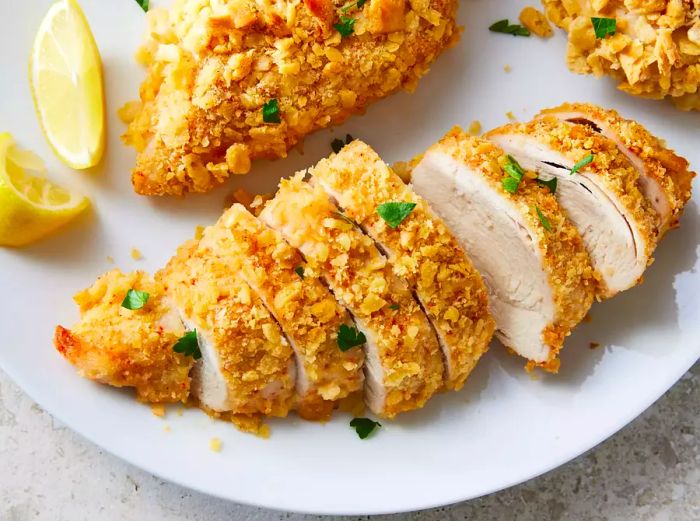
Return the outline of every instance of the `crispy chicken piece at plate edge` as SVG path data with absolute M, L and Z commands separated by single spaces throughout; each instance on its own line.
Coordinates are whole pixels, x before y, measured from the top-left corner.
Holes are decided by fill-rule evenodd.
M 482 355 L 486 352 L 496 324 L 488 311 L 488 296 L 483 281 L 441 219 L 434 214 L 426 202 L 405 185 L 369 146 L 356 140 L 328 159 L 323 160 L 310 170 L 312 184 L 317 182 L 361 229 L 375 240 L 386 254 L 396 276 L 405 281 L 415 292 L 436 331 L 445 359 L 445 384 L 447 389 L 457 390 L 463 386 L 466 379 Z M 376 212 L 380 205 L 395 202 L 412 203 L 416 205 L 396 229 L 392 229 Z
M 75 299 L 80 308 L 80 319 L 76 325 L 69 329 L 57 325 L 54 338 L 55 347 L 84 377 L 116 387 L 135 387 L 138 400 L 149 403 L 185 402 L 191 389 L 189 373 L 193 362 L 191 358 L 175 352 L 171 349 L 184 332 L 184 328 L 178 316 L 167 303 L 162 286 L 149 275 L 140 271 L 125 274 L 115 269 L 103 275 L 90 287 L 76 294 Z M 122 307 L 122 302 L 130 288 L 149 293 L 147 302 L 141 309 L 132 310 Z

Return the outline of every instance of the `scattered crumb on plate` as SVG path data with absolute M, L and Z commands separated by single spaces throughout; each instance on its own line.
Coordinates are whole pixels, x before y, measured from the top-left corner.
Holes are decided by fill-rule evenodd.
M 163 404 L 152 404 L 151 406 L 151 410 L 154 415 L 158 417 L 164 417 L 166 412 L 165 407 Z
M 475 120 L 470 123 L 468 130 L 469 134 L 477 136 L 481 134 L 482 128 L 480 121 L 476 120 Z
M 508 111 L 506 114 L 507 118 L 512 121 L 518 120 L 517 119 L 515 115 L 514 115 L 512 111 Z
M 583 319 L 582 321 L 586 323 L 588 323 L 592 322 L 592 317 L 588 312 Z
M 595 349 L 599 347 L 600 345 L 599 343 L 595 342 L 591 342 L 589 345 L 590 349 Z
M 140 260 L 144 257 L 143 256 L 139 249 L 136 248 L 132 248 L 131 251 L 131 256 L 133 260 Z
M 222 443 L 220 439 L 216 437 L 215 437 L 211 439 L 209 444 L 210 448 L 213 452 L 219 452 L 221 451 Z
M 507 73 L 511 72 L 512 68 L 510 65 L 506 64 L 505 66 L 504 64 L 503 70 Z
M 164 427 L 164 431 L 167 432 L 171 432 L 172 430 L 171 426 L 166 424 Z
M 553 30 L 544 14 L 537 9 L 531 6 L 526 6 L 521 12 L 519 17 L 520 23 L 536 35 L 542 38 L 548 38 L 553 36 Z
M 106 258 L 108 263 L 114 264 L 115 261 L 113 257 L 111 256 L 107 256 Z

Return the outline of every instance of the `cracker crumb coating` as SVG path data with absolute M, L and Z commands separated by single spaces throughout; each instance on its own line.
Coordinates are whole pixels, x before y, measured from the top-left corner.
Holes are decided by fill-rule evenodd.
M 231 259 L 209 243 L 213 228 L 207 228 L 201 241 L 191 240 L 181 246 L 165 268 L 156 274 L 156 279 L 162 282 L 166 293 L 187 323 L 191 323 L 197 330 L 198 336 L 205 338 L 216 349 L 222 374 L 227 384 L 230 410 L 233 414 L 286 416 L 292 406 L 294 395 L 293 354 L 278 325 L 258 297 L 231 266 Z
M 426 201 L 416 194 L 384 163 L 374 150 L 361 141 L 355 141 L 341 149 L 339 153 L 321 161 L 310 171 L 313 181 L 318 181 L 338 202 L 343 211 L 380 245 L 387 255 L 395 275 L 413 289 L 437 332 L 446 358 L 445 385 L 447 389 L 460 389 L 471 371 L 487 349 L 495 328 L 495 323 L 488 310 L 488 298 L 485 284 L 443 221 L 432 212 Z M 397 229 L 393 229 L 376 213 L 377 206 L 389 202 L 411 202 L 417 205 Z
M 178 194 L 209 191 L 231 175 L 248 173 L 255 158 L 282 158 L 311 131 L 342 123 L 353 114 L 364 112 L 369 104 L 402 88 L 411 92 L 439 54 L 458 40 L 460 30 L 455 26 L 456 0 L 368 0 L 362 7 L 343 10 L 349 4 L 343 0 L 311 0 L 268 3 L 245 0 L 177 0 L 170 10 L 154 9 L 148 13 L 148 37 L 137 57 L 149 70 L 140 90 L 140 103 L 121 113 L 131 123 L 122 139 L 138 151 L 137 164 L 131 175 L 136 193 L 148 195 Z M 278 100 L 280 124 L 263 122 L 262 106 L 273 99 Z M 344 38 L 333 26 L 343 17 L 354 18 L 353 33 Z
M 328 420 L 337 401 L 362 388 L 363 382 L 362 368 L 364 360 L 362 349 L 352 349 L 343 353 L 337 346 L 337 334 L 341 324 L 353 325 L 347 312 L 336 300 L 314 271 L 305 265 L 299 252 L 286 243 L 279 233 L 263 224 L 239 203 L 227 210 L 212 231 L 211 239 L 234 260 L 242 276 L 260 297 L 276 319 L 295 350 L 298 366 L 302 366 L 305 377 L 304 388 L 297 384 L 298 403 L 297 410 L 302 418 L 314 420 Z M 303 373 L 298 369 L 299 377 Z
M 650 133 L 645 127 L 638 122 L 623 118 L 618 112 L 612 109 L 605 109 L 593 104 L 585 103 L 565 103 L 559 106 L 541 111 L 540 115 L 546 114 L 569 113 L 580 113 L 591 119 L 594 123 L 599 122 L 605 125 L 622 143 L 626 147 L 643 161 L 646 174 L 656 180 L 663 190 L 666 196 L 671 209 L 671 218 L 668 224 L 660 227 L 660 232 L 665 232 L 667 228 L 674 228 L 679 226 L 679 221 L 683 211 L 692 194 L 692 181 L 696 174 L 690 170 L 688 161 L 678 155 L 666 146 L 664 142 Z
M 529 122 L 508 124 L 490 131 L 485 137 L 501 134 L 523 134 L 551 148 L 562 155 L 574 164 L 592 153 L 596 160 L 581 169 L 577 175 L 595 176 L 596 182 L 614 195 L 616 201 L 632 219 L 638 231 L 642 244 L 636 244 L 637 251 L 646 259 L 647 266 L 653 262 L 653 253 L 658 241 L 657 224 L 658 218 L 650 203 L 641 193 L 638 187 L 639 174 L 613 142 L 586 126 L 563 122 L 551 115 L 545 115 Z M 596 274 L 599 281 L 596 298 L 607 299 L 615 294 L 607 287 L 601 274 Z
M 84 377 L 117 387 L 134 387 L 139 401 L 150 403 L 184 402 L 188 396 L 190 388 L 190 379 L 188 375 L 193 363 L 193 359 L 174 352 L 172 348 L 185 331 L 182 323 L 165 301 L 163 287 L 149 275 L 140 271 L 125 274 L 115 269 L 101 275 L 92 286 L 76 294 L 74 299 L 80 310 L 80 320 L 71 330 L 57 325 L 54 339 L 55 347 Z M 148 302 L 139 310 L 124 309 L 121 304 L 130 288 L 149 292 Z
M 657 99 L 670 98 L 677 107 L 683 110 L 700 110 L 700 3 L 696 0 L 543 0 L 546 13 L 551 21 L 568 32 L 568 44 L 567 59 L 569 68 L 576 73 L 594 74 L 598 77 L 608 75 L 617 80 L 619 89 L 633 95 Z M 590 17 L 616 18 L 616 33 L 602 38 L 596 38 Z
M 261 215 L 262 220 L 279 231 L 292 246 L 300 250 L 309 266 L 323 277 L 338 300 L 364 325 L 363 329 L 374 338 L 384 373 L 382 384 L 387 392 L 383 410 L 374 413 L 390 418 L 402 412 L 421 408 L 434 393 L 443 387 L 442 357 L 437 340 L 425 315 L 404 282 L 395 275 L 386 258 L 379 251 L 371 238 L 364 234 L 332 204 L 320 186 L 312 186 L 303 181 L 304 171 L 291 178 L 282 181 L 276 197 L 267 204 Z
M 538 185 L 532 172 L 527 172 L 523 178 L 516 193 L 511 194 L 502 187 L 504 173 L 500 165 L 505 153 L 500 148 L 488 141 L 468 134 L 456 126 L 428 151 L 439 151 L 468 166 L 472 170 L 480 173 L 491 187 L 511 203 L 522 217 L 529 234 L 538 249 L 553 297 L 555 313 L 554 320 L 543 332 L 543 342 L 550 347 L 550 359 L 542 363 L 528 362 L 529 367 L 537 366 L 551 372 L 557 372 L 559 367 L 558 354 L 566 338 L 585 316 L 593 301 L 597 285 L 597 281 L 581 237 L 576 228 L 571 223 L 548 188 Z M 537 213 L 538 207 L 551 224 L 551 231 L 545 230 Z

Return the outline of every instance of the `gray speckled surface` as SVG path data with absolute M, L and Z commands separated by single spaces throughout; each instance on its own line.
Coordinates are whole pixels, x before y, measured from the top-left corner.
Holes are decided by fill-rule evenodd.
M 514 488 L 470 502 L 433 510 L 394 516 L 379 516 L 372 519 L 391 520 L 436 521 L 440 520 L 519 521 L 601 521 L 605 520 L 680 521 L 700 519 L 700 444 L 696 435 L 700 430 L 700 367 L 700 362 L 660 400 L 632 424 L 596 449 L 555 471 Z M 7 376 L 0 372 L 0 521 L 48 520 L 54 521 L 111 520 L 267 521 L 288 519 L 298 521 L 316 519 L 320 517 L 281 513 L 228 503 L 162 481 L 104 452 L 64 427 L 30 400 Z

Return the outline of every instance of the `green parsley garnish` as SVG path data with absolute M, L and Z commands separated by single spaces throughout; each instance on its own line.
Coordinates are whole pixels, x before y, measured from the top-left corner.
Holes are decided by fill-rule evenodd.
M 381 424 L 368 418 L 355 418 L 350 421 L 350 426 L 354 428 L 360 439 L 366 439 L 376 428 L 381 427 Z
M 304 268 L 301 266 L 299 266 L 294 269 L 294 270 L 297 275 L 302 279 L 304 279 Z
M 179 353 L 190 356 L 196 360 L 202 357 L 201 351 L 199 347 L 196 330 L 188 332 L 176 342 L 173 347 L 173 351 Z
M 366 342 L 366 337 L 363 333 L 358 331 L 355 327 L 350 327 L 344 324 L 341 324 L 338 332 L 337 341 L 340 350 L 344 352 L 354 347 L 362 345 Z
M 540 222 L 545 229 L 550 232 L 552 231 L 552 227 L 550 222 L 548 219 L 542 212 L 538 206 L 535 206 L 535 209 Z
M 354 18 L 343 16 L 340 17 L 340 23 L 336 23 L 333 27 L 340 33 L 342 37 L 346 37 L 351 35 L 355 29 L 353 27 L 356 21 Z
M 493 32 L 499 33 L 510 34 L 514 36 L 518 36 L 529 37 L 531 33 L 527 28 L 521 25 L 515 24 L 510 24 L 507 18 L 496 22 L 489 26 L 489 30 Z
M 121 304 L 122 307 L 131 310 L 137 310 L 143 308 L 147 302 L 149 298 L 149 293 L 133 289 L 129 289 L 126 294 Z
M 524 175 L 524 171 L 517 161 L 512 156 L 508 155 L 506 157 L 506 162 L 502 167 L 503 171 L 509 175 L 502 180 L 502 186 L 507 192 L 513 194 L 517 192 L 520 183 Z
M 591 21 L 594 29 L 595 35 L 597 39 L 603 39 L 609 35 L 615 35 L 616 31 L 616 19 L 612 18 L 605 18 L 591 17 Z
M 331 147 L 334 153 L 339 153 L 345 145 L 350 143 L 355 139 L 349 134 L 347 134 L 344 142 L 341 138 L 334 139 L 331 143 Z
M 594 154 L 590 153 L 592 154 L 590 154 L 579 161 L 572 167 L 570 171 L 570 175 L 572 175 L 578 172 L 582 168 L 587 165 L 593 162 L 594 158 Z
M 136 0 L 136 3 L 142 8 L 144 12 L 147 12 L 149 9 L 149 0 Z
M 263 105 L 262 111 L 263 117 L 263 121 L 266 123 L 280 123 L 281 121 L 279 110 L 279 105 L 277 99 L 274 98 L 269 101 Z
M 406 218 L 412 211 L 415 207 L 417 203 L 407 202 L 387 202 L 379 205 L 376 209 L 376 211 L 379 215 L 392 229 L 396 229 Z
M 541 186 L 546 186 L 553 195 L 556 191 L 557 187 L 557 179 L 556 177 L 552 177 L 552 178 L 548 180 L 544 180 L 538 177 L 535 181 Z
M 400 306 L 398 305 L 400 304 L 392 304 L 387 307 L 392 310 L 398 310 Z

